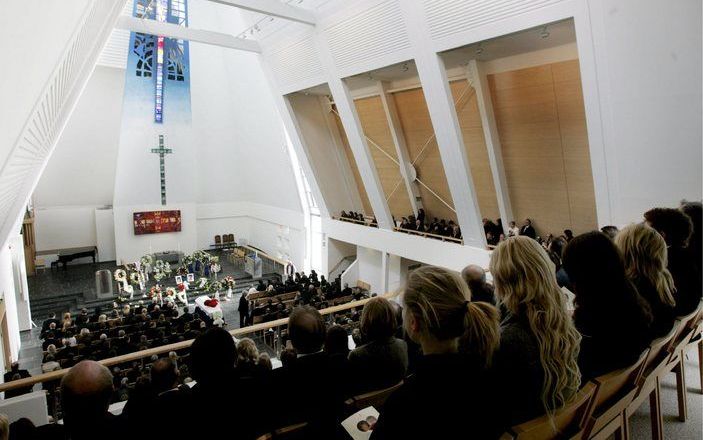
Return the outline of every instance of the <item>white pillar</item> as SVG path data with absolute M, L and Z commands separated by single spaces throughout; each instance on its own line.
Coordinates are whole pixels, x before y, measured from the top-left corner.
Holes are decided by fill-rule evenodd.
M 379 94 L 397 155 L 400 173 L 405 185 L 413 211 L 416 217 L 419 211 L 417 210 L 423 207 L 418 186 L 413 177 L 414 175 L 409 154 L 394 99 L 387 91 L 389 90 L 389 84 L 384 81 L 379 81 L 378 86 Z
M 451 193 L 465 245 L 481 247 L 487 246 L 481 219 L 481 215 L 468 161 L 465 150 L 461 130 L 456 113 L 449 83 L 443 61 L 433 48 L 429 31 L 422 9 L 417 7 L 414 2 L 401 2 L 407 25 L 412 31 L 409 36 L 417 54 L 415 60 L 437 142 L 449 189 Z
M 392 219 L 375 165 L 369 150 L 353 99 L 346 83 L 340 77 L 331 55 L 324 36 L 320 33 L 316 35 L 317 46 L 323 66 L 327 74 L 329 88 L 336 106 L 360 175 L 379 227 L 385 229 L 392 229 L 394 225 Z
M 503 162 L 501 145 L 487 79 L 482 63 L 472 59 L 468 65 L 468 77 L 476 93 L 477 101 L 492 175 L 500 214 L 505 235 L 509 227 L 509 222 L 514 220 L 511 205 L 506 177 Z

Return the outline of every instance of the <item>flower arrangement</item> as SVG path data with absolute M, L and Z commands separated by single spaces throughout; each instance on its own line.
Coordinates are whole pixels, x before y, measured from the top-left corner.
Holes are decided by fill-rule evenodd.
M 188 269 L 185 265 L 181 265 L 177 270 L 177 274 L 183 276 L 188 274 Z
M 182 263 L 183 267 L 186 267 L 194 262 L 194 257 L 191 255 L 185 255 L 182 260 Z
M 162 271 L 167 275 L 171 274 L 172 270 L 170 264 L 171 263 L 165 262 L 163 266 Z
M 123 269 L 116 269 L 114 273 L 114 279 L 118 282 L 124 283 L 127 279 L 127 274 L 125 270 Z
M 209 261 L 212 263 L 219 263 L 219 256 L 210 256 Z
M 162 292 L 162 290 L 160 286 L 157 285 L 152 287 L 151 288 L 149 291 L 149 297 L 154 298 L 152 297 L 159 296 Z
M 197 288 L 199 289 L 203 289 L 207 290 L 208 283 L 208 279 L 203 277 L 201 277 L 200 279 L 199 277 Z
M 159 270 L 163 270 L 165 265 L 165 262 L 162 260 L 156 260 L 154 264 L 154 269 Z
M 212 273 L 218 273 L 222 270 L 221 265 L 218 264 L 218 263 L 215 263 L 211 264 L 211 269 L 210 269 Z
M 216 299 L 209 299 L 204 301 L 204 305 L 208 307 L 216 307 L 218 304 L 218 300 Z
M 132 285 L 125 285 L 124 288 L 124 292 L 130 295 L 130 299 L 131 299 L 134 293 L 134 289 Z
M 129 276 L 130 282 L 130 283 L 134 285 L 138 285 L 140 281 L 140 274 L 137 272 L 131 272 Z
M 178 285 L 177 283 L 176 289 L 178 292 L 182 292 L 185 291 L 185 284 L 181 283 L 179 283 Z
M 213 292 L 219 292 L 221 289 L 222 291 L 222 283 L 218 282 L 220 281 L 215 281 L 209 284 L 209 290 Z
M 234 278 L 231 276 L 227 276 L 223 279 L 223 283 L 228 289 L 232 289 L 234 288 L 236 283 Z
M 142 257 L 141 257 L 140 261 L 143 266 L 152 266 L 154 263 L 154 259 L 152 255 L 150 254 L 149 254 Z
M 158 282 L 162 280 L 166 275 L 163 271 L 159 269 L 155 269 L 154 274 L 153 273 L 154 280 Z
M 173 287 L 168 287 L 166 290 L 166 296 L 170 297 L 175 296 L 176 292 L 176 289 Z

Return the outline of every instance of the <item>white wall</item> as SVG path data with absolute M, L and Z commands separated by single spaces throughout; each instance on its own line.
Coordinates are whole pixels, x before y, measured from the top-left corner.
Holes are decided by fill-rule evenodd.
M 29 294 L 24 254 L 24 243 L 22 235 L 17 235 L 13 238 L 11 238 L 9 247 L 11 251 L 14 286 L 18 325 L 20 331 L 31 330 L 31 315 L 29 299 Z
M 701 170 L 703 140 L 701 131 L 702 109 L 701 79 L 702 37 L 701 25 L 702 3 L 698 0 L 683 0 L 672 2 L 643 2 L 635 0 L 598 0 L 589 2 L 593 19 L 593 32 L 606 140 L 606 157 L 612 189 L 613 224 L 622 224 L 641 220 L 643 212 L 654 206 L 676 206 L 681 198 L 701 200 L 703 186 Z
M 0 78 L 0 118 L 3 128 L 0 132 L 0 164 L 4 163 L 11 148 L 51 74 L 68 40 L 91 0 L 79 0 L 67 2 L 62 0 L 28 0 L 20 2 L 3 1 L 0 16 L 0 52 L 5 60 Z
M 371 285 L 370 292 L 382 293 L 383 278 L 382 267 L 382 252 L 374 249 L 358 246 L 357 251 L 358 279 Z
M 490 256 L 490 252 L 484 249 L 443 242 L 411 235 L 334 220 L 323 219 L 323 231 L 328 237 L 351 243 L 356 243 L 361 247 L 372 249 L 380 251 L 384 250 L 390 254 L 428 264 L 440 266 L 459 271 L 469 264 L 476 264 L 487 269 Z
M 93 246 L 97 245 L 95 222 L 95 206 L 73 206 L 43 208 L 37 207 L 35 211 L 35 230 L 36 250 L 39 251 L 88 246 Z
M 113 209 L 95 209 L 94 213 L 95 217 L 96 243 L 98 250 L 98 261 L 116 261 L 115 240 L 114 215 Z
M 5 303 L 8 328 L 9 333 L 8 338 L 10 342 L 10 354 L 13 361 L 18 359 L 20 346 L 20 330 L 18 318 L 14 280 L 13 276 L 12 253 L 10 247 L 0 248 L 0 294 Z
M 352 256 L 356 256 L 357 249 L 356 245 L 333 239 L 327 237 L 327 242 L 326 246 L 327 252 L 327 257 L 323 256 L 323 261 L 327 261 L 327 267 L 324 272 L 326 276 L 335 269 L 335 266 L 341 262 L 345 257 Z

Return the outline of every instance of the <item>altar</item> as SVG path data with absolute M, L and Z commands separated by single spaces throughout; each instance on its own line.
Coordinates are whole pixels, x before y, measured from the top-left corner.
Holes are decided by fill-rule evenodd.
M 153 254 L 155 260 L 161 260 L 168 263 L 177 265 L 183 260 L 184 253 L 180 251 L 165 251 L 161 252 L 157 252 Z

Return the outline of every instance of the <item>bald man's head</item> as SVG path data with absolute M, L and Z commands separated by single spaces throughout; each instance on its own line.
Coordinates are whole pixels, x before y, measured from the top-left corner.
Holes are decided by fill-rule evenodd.
M 469 265 L 462 270 L 461 275 L 465 282 L 470 286 L 474 283 L 484 283 L 486 280 L 486 276 L 485 272 L 483 268 L 477 265 Z
M 314 353 L 321 350 L 325 339 L 326 328 L 323 319 L 318 310 L 309 306 L 302 306 L 294 309 L 289 318 L 289 333 L 293 346 L 299 354 L 303 354 Z
M 70 369 L 61 382 L 61 391 L 62 405 L 64 412 L 65 425 L 70 430 L 86 425 L 92 425 L 106 415 L 113 390 L 112 376 L 108 368 L 94 361 L 87 360 L 80 362 Z

